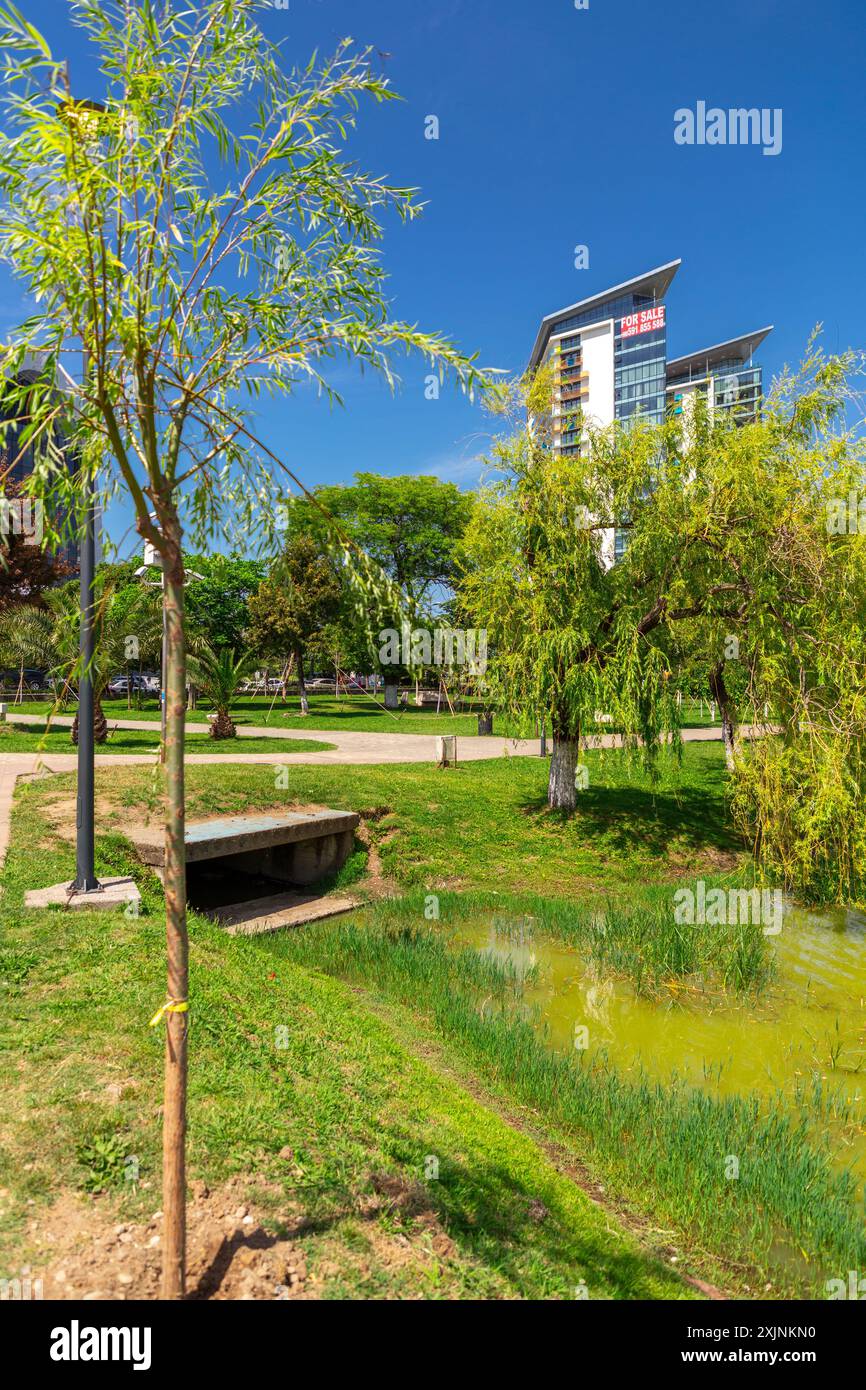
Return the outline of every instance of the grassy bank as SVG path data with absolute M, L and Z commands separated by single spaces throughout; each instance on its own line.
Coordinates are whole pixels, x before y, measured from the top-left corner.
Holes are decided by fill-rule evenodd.
M 819 1140 L 827 1100 L 818 1090 L 803 1095 L 801 1116 L 749 1098 L 718 1099 L 674 1082 L 662 1085 L 634 1076 L 625 1079 L 602 1057 L 553 1052 L 515 1006 L 518 995 L 515 977 L 500 964 L 473 951 L 450 949 L 439 930 L 397 919 L 387 908 L 369 922 L 345 921 L 260 940 L 260 946 L 275 962 L 292 961 L 366 986 L 376 997 L 407 1010 L 419 1032 L 431 1032 L 456 1052 L 467 1069 L 532 1111 L 603 1179 L 606 1188 L 672 1226 L 687 1249 L 704 1251 L 736 1281 L 771 1281 L 773 1291 L 818 1297 L 827 1278 L 866 1260 L 866 1238 L 855 1202 L 855 1184 L 832 1167 L 829 1151 Z M 738 1161 L 738 1178 L 731 1180 L 730 1157 Z
M 540 929 L 651 993 L 668 976 L 747 993 L 761 988 L 766 962 L 745 935 L 672 934 L 665 923 L 672 885 L 703 873 L 711 881 L 743 878 L 742 849 L 727 826 L 722 750 L 695 743 L 648 779 L 620 753 L 589 754 L 590 784 L 573 819 L 549 813 L 544 798 L 547 765 L 540 759 L 513 758 L 441 771 L 431 767 L 292 767 L 289 791 L 276 792 L 272 767 L 190 768 L 189 817 L 309 801 L 362 811 L 375 865 L 402 901 L 381 900 L 363 916 L 256 940 L 229 938 L 201 918 L 192 918 L 192 1174 L 212 1184 L 244 1173 L 276 1230 L 300 1230 L 316 1289 L 324 1296 L 571 1297 L 584 1280 L 593 1297 L 676 1297 L 688 1292 L 669 1264 L 738 1292 L 813 1295 L 827 1278 L 863 1264 L 866 1248 L 849 1186 L 811 1135 L 825 1099 L 804 1095 L 802 1117 L 742 1098 L 721 1100 L 684 1087 L 619 1074 L 603 1057 L 553 1052 L 520 1012 L 516 980 L 494 959 L 447 948 L 448 926 L 480 909 L 538 919 Z M 7 983 L 3 1046 L 13 1081 L 13 1101 L 2 1124 L 3 1182 L 16 1199 L 0 1218 L 6 1260 L 32 1237 L 22 1232 L 30 1200 L 42 1212 L 59 1189 L 87 1188 L 100 1142 L 140 1157 L 142 1182 L 99 1197 L 111 1211 L 145 1211 L 157 1205 L 161 1041 L 145 1024 L 163 991 L 161 893 L 116 837 L 100 837 L 100 872 L 136 872 L 145 897 L 139 919 L 23 913 L 23 890 L 70 876 L 74 850 L 58 833 L 56 807 L 70 804 L 71 777 L 58 777 L 20 789 L 2 904 L 2 977 Z M 96 787 L 101 825 L 126 824 L 160 812 L 150 769 L 99 769 Z M 370 1207 L 383 1173 L 413 1196 L 414 1206 Z M 423 906 L 431 890 L 439 899 L 440 925 L 424 923 Z M 587 1202 L 583 1188 L 604 1194 L 605 1212 Z M 732 1155 L 740 1162 L 737 1182 L 725 1170 Z M 425 1177 L 432 1156 L 441 1178 Z
M 192 918 L 189 1175 L 214 1187 L 240 1174 L 272 1231 L 291 1231 L 305 1254 L 310 1291 L 319 1297 L 400 1298 L 572 1298 L 582 1286 L 592 1298 L 674 1298 L 695 1296 L 676 1271 L 596 1204 L 551 1160 L 544 1145 L 514 1125 L 406 1038 L 397 1026 L 348 985 Z M 25 1263 L 36 1277 L 52 1253 L 37 1244 L 39 1233 L 50 1228 L 52 1203 L 62 1192 L 103 1190 L 88 1201 L 110 1231 L 112 1222 L 140 1218 L 158 1206 L 162 1037 L 146 1023 L 164 990 L 162 907 L 157 882 L 134 865 L 119 838 L 99 840 L 99 872 L 136 871 L 145 897 L 142 916 L 23 912 L 24 888 L 68 876 L 72 853 L 41 816 L 42 787 L 19 803 L 2 901 L 3 1059 L 9 1089 L 0 1130 L 0 1183 L 5 1190 L 0 1222 L 0 1272 L 10 1274 Z M 126 1155 L 138 1158 L 139 1181 L 123 1182 Z M 410 1198 L 381 1202 L 382 1190 Z
M 618 752 L 586 754 L 590 783 L 573 818 L 550 812 L 546 803 L 547 762 L 539 758 L 503 758 L 440 770 L 431 765 L 375 766 L 290 766 L 287 788 L 277 787 L 273 767 L 225 766 L 189 769 L 187 812 L 189 819 L 241 813 L 247 808 L 313 803 L 362 812 L 379 855 L 383 874 L 398 888 L 419 886 L 520 892 L 529 885 L 541 896 L 595 896 L 626 885 L 669 884 L 687 876 L 732 871 L 745 855 L 726 818 L 724 757 L 718 744 L 688 744 L 681 761 L 662 759 L 658 783 L 653 783 Z M 106 825 L 117 812 L 127 821 L 158 813 L 158 801 L 151 769 L 97 769 L 97 790 Z M 68 801 L 72 782 L 58 779 L 44 789 L 44 795 Z

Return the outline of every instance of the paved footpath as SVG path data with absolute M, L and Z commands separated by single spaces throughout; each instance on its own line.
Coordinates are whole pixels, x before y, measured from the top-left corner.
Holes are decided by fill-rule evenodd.
M 186 754 L 185 762 L 190 765 L 230 764 L 247 765 L 305 764 L 310 765 L 366 765 L 428 763 L 436 762 L 436 740 L 434 735 L 295 729 L 238 728 L 239 738 L 266 737 L 285 744 L 294 739 L 320 739 L 336 746 L 328 750 L 292 752 L 286 746 L 271 753 L 245 754 L 238 752 Z M 78 755 L 73 751 L 67 754 L 31 753 L 0 754 L 0 866 L 6 853 L 15 785 L 19 777 L 76 771 Z M 457 735 L 457 761 L 475 761 L 507 756 L 540 756 L 540 741 Z M 137 754 L 95 754 L 95 767 L 152 766 L 158 753 Z M 722 730 L 710 727 L 683 730 L 684 741 L 719 741 Z M 112 727 L 152 732 L 156 741 L 160 735 L 155 721 L 112 720 Z M 613 748 L 622 741 L 617 734 L 596 735 L 587 740 L 590 747 Z M 33 715 L 8 715 L 9 723 L 33 723 Z M 187 724 L 188 733 L 208 733 L 210 727 L 205 724 Z M 52 721 L 55 725 L 69 727 L 73 720 L 61 717 Z M 742 735 L 749 738 L 750 730 L 743 728 Z

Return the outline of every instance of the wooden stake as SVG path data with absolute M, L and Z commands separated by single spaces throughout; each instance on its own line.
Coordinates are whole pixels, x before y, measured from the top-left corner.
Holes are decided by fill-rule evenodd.
M 185 707 L 184 578 L 179 524 L 172 508 L 165 525 L 167 547 L 164 562 L 167 639 L 166 718 L 166 826 L 164 875 L 166 912 L 167 996 L 174 1005 L 188 1001 L 188 942 L 186 916 L 184 744 Z M 165 1079 L 163 1117 L 163 1260 L 161 1298 L 172 1300 L 183 1299 L 185 1288 L 186 1228 L 185 1196 L 185 1158 L 188 1012 L 170 1008 L 165 1014 Z

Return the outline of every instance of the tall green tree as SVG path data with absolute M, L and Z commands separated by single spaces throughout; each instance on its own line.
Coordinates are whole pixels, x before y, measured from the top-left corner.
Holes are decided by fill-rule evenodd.
M 309 705 L 305 683 L 305 658 L 308 649 L 316 638 L 321 640 L 328 625 L 334 622 L 343 604 L 343 586 L 331 558 L 323 553 L 312 535 L 298 535 L 288 543 L 269 577 L 249 599 L 247 640 L 260 656 L 278 659 L 283 665 L 289 657 L 293 658 L 298 680 L 301 714 L 308 715 Z
M 737 558 L 741 584 L 762 584 L 763 622 L 749 622 L 741 652 L 745 666 L 745 699 L 765 733 L 737 749 L 733 810 L 766 873 L 806 901 L 866 905 L 866 464 L 866 446 L 862 426 L 863 354 L 827 355 L 814 343 L 800 369 L 785 371 L 774 390 L 764 422 L 751 441 L 755 468 L 746 472 L 743 501 L 750 481 L 754 486 L 753 510 L 765 520 L 753 549 Z
M 374 599 L 366 592 L 361 603 L 347 612 L 346 645 L 366 647 L 366 666 L 385 674 L 385 706 L 397 707 L 397 685 L 409 667 L 380 660 L 382 630 L 399 631 L 403 620 L 414 626 L 433 627 L 436 613 L 444 612 L 453 596 L 458 548 L 472 511 L 472 498 L 453 485 L 432 476 L 403 475 L 391 477 L 369 473 L 357 473 L 353 484 L 315 488 L 315 502 L 329 515 L 337 517 L 347 537 L 389 581 L 387 587 L 376 586 Z M 325 535 L 325 524 L 320 512 L 301 498 L 288 511 L 289 531 Z M 413 674 L 420 677 L 421 668 L 412 667 Z
M 472 496 L 461 492 L 455 485 L 432 476 L 401 475 L 392 477 L 366 472 L 355 474 L 354 484 L 315 488 L 315 500 L 331 515 L 339 519 L 348 535 L 401 588 L 412 612 L 436 605 L 439 590 L 451 588 L 455 580 L 457 546 L 464 533 L 472 510 Z M 316 518 L 302 500 L 293 525 L 305 530 L 317 528 Z
M 37 307 L 12 336 L 1 366 L 13 380 L 35 349 L 43 354 L 44 384 L 28 389 L 28 440 L 37 456 L 30 486 L 74 516 L 83 479 L 102 479 L 103 505 L 118 491 L 132 503 L 138 533 L 158 550 L 163 565 L 168 658 L 165 768 L 167 991 L 163 1129 L 163 1296 L 181 1297 L 185 1278 L 185 1138 L 189 982 L 184 839 L 185 591 L 183 523 L 200 549 L 235 526 L 249 544 L 272 530 L 273 509 L 294 476 L 254 433 L 242 395 L 291 394 L 299 382 L 315 382 L 334 400 L 326 375 L 335 358 L 364 363 L 393 380 L 393 353 L 417 350 L 471 391 L 478 377 L 474 365 L 443 339 L 391 318 L 377 246 L 385 216 L 411 219 L 421 210 L 413 194 L 368 174 L 343 153 L 360 101 L 391 101 L 389 84 L 344 40 L 333 58 L 289 73 L 255 21 L 266 0 L 73 0 L 69 16 L 93 47 L 89 70 L 103 74 L 98 109 L 71 92 L 66 69 L 40 33 L 9 5 L 0 5 L 0 49 L 3 55 L 3 129 L 0 135 L 0 256 Z M 64 354 L 77 345 L 86 351 L 87 370 L 79 390 L 57 396 L 54 386 Z M 60 416 L 79 473 L 71 478 L 50 437 Z
M 200 631 L 213 646 L 240 651 L 248 618 L 247 601 L 265 578 L 267 567 L 264 562 L 240 557 L 189 555 L 184 557 L 186 570 L 199 576 L 187 587 L 187 616 L 191 631 Z
M 134 651 L 136 663 L 140 651 L 154 650 L 159 644 L 159 615 L 149 595 L 141 586 L 125 586 L 116 590 L 101 574 L 96 580 L 93 616 L 94 626 L 94 656 L 90 671 L 93 688 L 93 718 L 95 742 L 104 743 L 108 736 L 108 726 L 102 703 L 109 680 L 129 664 Z M 71 584 L 47 594 L 48 607 L 53 621 L 52 645 L 55 656 L 54 674 L 69 686 L 75 686 L 81 675 L 79 651 L 79 629 L 80 617 L 78 585 Z M 71 741 L 77 745 L 79 725 L 77 709 L 71 731 Z

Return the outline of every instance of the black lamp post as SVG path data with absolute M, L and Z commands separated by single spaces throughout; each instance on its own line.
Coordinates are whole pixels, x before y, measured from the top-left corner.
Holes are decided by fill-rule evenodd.
M 80 558 L 80 660 L 78 720 L 76 854 L 76 876 L 73 886 L 76 893 L 102 892 L 95 871 L 94 826 L 94 719 L 93 659 L 95 650 L 94 607 L 96 504 L 94 483 L 83 461 L 80 471 L 82 522 Z M 74 121 L 77 113 L 103 114 L 106 108 L 100 103 L 68 99 L 62 107 Z M 83 362 L 83 387 L 86 391 L 90 373 L 89 354 L 85 346 Z
M 95 646 L 94 617 L 95 538 L 96 512 L 93 480 L 83 467 L 81 473 L 83 524 L 80 558 L 80 664 L 78 716 L 76 877 L 74 887 L 78 893 L 100 891 L 101 887 L 95 873 L 94 826 L 95 795 L 94 790 L 94 708 L 93 661 Z M 89 371 L 88 357 L 85 352 L 85 384 Z

